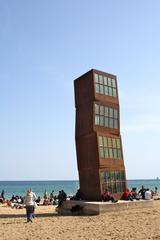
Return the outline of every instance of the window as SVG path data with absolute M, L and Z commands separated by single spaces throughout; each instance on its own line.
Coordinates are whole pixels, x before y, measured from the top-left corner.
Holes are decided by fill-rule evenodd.
M 103 147 L 100 147 L 100 157 L 103 158 L 104 158 L 104 154 Z
M 118 109 L 114 108 L 101 105 L 97 104 L 95 104 L 95 125 L 98 125 L 111 128 L 118 129 L 118 117 L 119 117 L 118 113 Z M 98 117 L 99 115 L 99 119 Z
M 105 116 L 109 116 L 109 108 L 107 107 L 105 107 Z
M 105 117 L 105 127 L 109 127 L 109 118 L 107 117 Z
M 99 75 L 99 83 L 102 84 L 103 84 L 103 76 L 101 75 Z
M 104 126 L 104 117 L 102 116 L 100 116 L 100 126 Z
M 95 83 L 95 89 L 96 93 L 98 93 L 113 97 L 117 97 L 117 92 L 116 79 L 109 77 L 99 74 L 95 73 L 94 75 Z
M 95 104 L 95 114 L 99 114 L 99 105 L 97 104 Z
M 112 87 L 116 88 L 116 84 L 115 79 L 112 79 Z
M 104 148 L 105 156 L 105 158 L 108 158 L 109 157 L 108 148 Z
M 97 125 L 101 124 L 99 122 L 99 115 L 96 115 L 95 118 L 95 124 Z
M 111 79 L 112 78 L 108 78 L 108 86 L 112 86 Z
M 99 84 L 96 84 L 96 92 L 99 93 L 100 92 L 99 88 Z
M 94 75 L 95 79 L 95 82 L 98 83 L 99 82 L 98 79 L 98 74 L 96 74 Z
M 108 85 L 107 81 L 107 77 L 105 75 L 104 77 L 104 85 Z
M 104 106 L 100 106 L 100 115 L 104 115 Z
M 103 86 L 104 85 L 100 85 L 100 93 L 103 94 L 104 93 Z
M 103 146 L 103 140 L 102 136 L 100 136 L 98 137 L 99 141 L 99 146 Z
M 107 190 L 113 194 L 114 193 L 120 193 L 124 192 L 124 190 L 126 186 L 125 178 L 125 174 L 124 171 L 120 171 L 116 170 L 117 171 L 113 171 L 109 172 L 110 171 L 105 172 L 101 172 L 100 177 L 101 177 L 102 189 L 104 191 L 105 191 L 105 189 L 109 189 Z
M 98 136 L 98 139 L 100 151 L 101 152 L 103 148 L 103 153 L 104 154 L 100 153 L 100 157 L 108 159 L 109 158 L 119 160 L 123 159 L 122 158 L 122 152 L 120 143 L 120 139 L 119 138 L 100 136 Z

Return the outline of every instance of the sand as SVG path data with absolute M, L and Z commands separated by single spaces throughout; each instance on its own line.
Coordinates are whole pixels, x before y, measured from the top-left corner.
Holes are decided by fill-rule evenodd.
M 121 211 L 105 213 L 100 215 L 94 216 L 58 216 L 53 206 L 39 206 L 36 210 L 37 216 L 32 223 L 26 223 L 25 213 L 25 209 L 13 209 L 0 205 L 0 240 L 30 240 L 34 239 L 38 240 L 41 239 L 46 240 L 50 239 L 57 240 L 61 239 L 74 240 L 81 239 L 85 240 L 87 239 L 91 240 L 95 239 L 110 240 L 130 240 L 135 239 L 139 240 L 156 239 L 160 239 L 160 200 L 156 200 L 152 208 L 136 209 L 130 209 Z M 43 215 L 37 215 L 41 213 Z

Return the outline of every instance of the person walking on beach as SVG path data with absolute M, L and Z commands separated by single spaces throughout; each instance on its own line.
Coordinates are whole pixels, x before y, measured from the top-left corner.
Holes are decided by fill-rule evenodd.
M 31 189 L 27 190 L 27 192 L 24 203 L 25 203 L 26 207 L 26 210 L 27 222 L 32 222 L 32 219 L 34 215 L 34 203 L 35 205 L 34 197 L 33 193 Z

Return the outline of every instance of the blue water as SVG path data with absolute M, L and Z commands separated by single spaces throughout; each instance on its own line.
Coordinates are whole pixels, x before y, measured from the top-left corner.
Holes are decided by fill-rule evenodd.
M 72 195 L 76 193 L 76 192 L 79 187 L 79 181 L 0 181 L 0 194 L 3 188 L 5 191 L 5 197 L 7 198 L 11 198 L 12 194 L 17 195 L 25 196 L 27 188 L 31 188 L 35 192 L 37 196 L 43 196 L 45 190 L 49 193 L 53 190 L 54 190 L 54 194 L 58 194 L 58 191 L 63 189 L 68 195 Z M 129 189 L 130 188 L 135 187 L 138 189 L 136 190 L 140 189 L 142 185 L 143 185 L 147 188 L 154 190 L 156 185 L 157 189 L 158 187 L 158 192 L 160 192 L 160 180 L 129 180 L 127 181 Z

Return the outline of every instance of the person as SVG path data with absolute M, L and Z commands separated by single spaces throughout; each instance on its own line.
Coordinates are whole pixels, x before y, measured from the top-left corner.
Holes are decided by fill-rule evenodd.
M 145 199 L 145 192 L 146 190 L 142 184 L 141 188 L 138 193 L 141 195 L 142 199 Z
M 127 200 L 133 201 L 132 193 L 130 192 L 128 188 L 126 188 L 121 197 L 121 200 L 129 201 Z
M 1 197 L 4 201 L 4 195 L 5 193 L 4 188 L 1 193 Z
M 146 189 L 145 194 L 145 200 L 151 200 L 152 196 L 151 191 L 148 189 Z
M 36 203 L 40 203 L 41 199 L 41 197 L 39 195 L 38 197 L 35 201 Z
M 35 205 L 34 200 L 34 196 L 32 191 L 31 190 L 30 188 L 28 191 L 27 189 L 27 192 L 24 202 L 26 206 L 26 210 L 27 222 L 32 222 L 32 219 L 34 215 L 34 203 Z
M 136 188 L 132 188 L 131 193 L 132 194 L 132 198 L 136 200 L 140 200 L 140 197 L 136 190 Z
M 46 190 L 45 189 L 44 195 L 44 199 L 48 199 L 48 194 Z
M 101 197 L 102 201 L 107 202 L 105 201 L 109 202 L 107 201 L 117 202 L 114 198 L 110 193 L 107 188 L 102 194 Z
M 80 189 L 78 189 L 76 193 L 72 198 L 71 196 L 71 200 L 81 200 L 82 199 Z
M 64 201 L 66 201 L 67 196 L 65 192 L 63 191 L 65 190 L 61 190 L 60 192 L 59 190 L 58 199 L 58 204 L 57 208 L 60 208 L 62 205 Z
M 34 206 L 33 210 L 32 217 L 35 218 L 35 207 L 37 207 L 37 202 L 36 204 L 37 197 L 35 193 L 33 192 L 31 188 L 30 187 L 30 192 L 31 192 L 33 196 Z
M 157 196 L 157 191 L 158 189 L 155 185 L 155 193 Z

